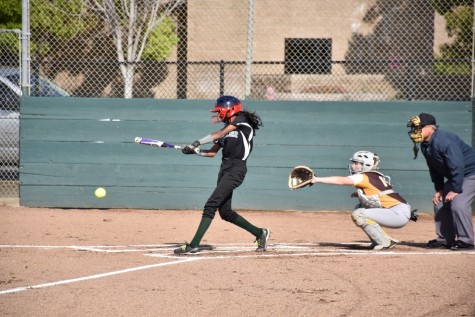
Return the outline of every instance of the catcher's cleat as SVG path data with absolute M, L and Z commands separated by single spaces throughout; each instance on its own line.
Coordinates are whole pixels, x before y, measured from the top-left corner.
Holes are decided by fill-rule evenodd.
M 182 254 L 193 253 L 197 253 L 201 250 L 200 249 L 199 247 L 195 247 L 193 248 L 187 243 L 185 243 L 178 248 L 174 250 L 174 254 Z
M 263 229 L 262 228 L 263 232 L 260 238 L 256 239 L 255 241 L 258 247 L 257 248 L 255 251 L 257 252 L 261 252 L 266 251 L 268 243 L 268 240 L 270 236 L 270 230 L 268 229 Z
M 418 215 L 416 212 L 417 212 L 417 209 L 415 209 L 411 211 L 410 220 L 415 222 L 417 221 L 419 216 Z
M 394 248 L 396 245 L 397 244 L 396 241 L 391 239 L 390 242 L 391 243 L 387 246 L 379 245 L 377 244 L 371 245 L 373 251 L 385 250 Z

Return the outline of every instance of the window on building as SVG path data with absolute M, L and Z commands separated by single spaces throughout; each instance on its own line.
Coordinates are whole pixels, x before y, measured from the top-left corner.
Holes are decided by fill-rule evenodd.
M 332 40 L 330 39 L 306 38 L 286 38 L 285 41 L 285 69 L 284 67 L 285 74 L 331 74 Z

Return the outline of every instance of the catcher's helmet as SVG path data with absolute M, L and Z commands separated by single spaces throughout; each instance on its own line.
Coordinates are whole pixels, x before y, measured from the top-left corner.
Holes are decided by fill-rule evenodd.
M 355 153 L 354 153 L 350 160 L 352 163 L 355 162 L 361 163 L 361 169 L 359 170 L 353 170 L 352 168 L 352 164 L 349 164 L 349 169 L 351 174 L 359 173 L 364 172 L 374 171 L 379 169 L 379 166 L 380 160 L 378 155 L 374 153 L 367 151 L 359 151 Z
M 241 101 L 237 98 L 233 96 L 221 96 L 216 100 L 214 108 L 209 111 L 215 113 L 211 118 L 211 123 L 217 123 L 230 118 L 238 113 L 242 110 L 242 106 Z

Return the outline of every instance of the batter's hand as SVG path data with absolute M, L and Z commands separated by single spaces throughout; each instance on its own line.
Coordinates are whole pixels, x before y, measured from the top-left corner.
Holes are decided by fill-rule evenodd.
M 445 197 L 445 202 L 449 202 L 453 201 L 453 199 L 459 194 L 452 191 L 450 191 Z
M 195 154 L 195 152 L 196 148 L 192 145 L 188 145 L 182 148 L 183 155 L 184 154 L 188 154 L 186 155 Z

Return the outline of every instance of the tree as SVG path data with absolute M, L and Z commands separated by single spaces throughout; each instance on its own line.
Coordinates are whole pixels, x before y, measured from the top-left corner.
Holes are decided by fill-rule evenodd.
M 0 3 L 0 29 L 21 29 L 21 25 L 22 11 L 21 1 L 17 0 L 2 0 Z
M 54 2 L 42 0 L 30 0 L 30 24 L 31 32 L 36 36 L 32 38 L 30 47 L 32 52 L 41 56 L 45 56 L 49 53 L 56 42 L 67 41 L 88 30 L 93 29 L 97 22 L 93 16 L 88 14 L 87 7 L 84 6 L 83 0 L 55 0 Z
M 473 49 L 472 40 L 473 16 L 474 15 L 473 0 L 433 0 L 432 4 L 435 10 L 445 18 L 446 24 L 446 30 L 448 35 L 453 38 L 452 43 L 446 43 L 440 46 L 440 50 L 442 58 L 453 59 L 470 58 Z
M 174 45 L 178 44 L 178 38 L 174 32 L 174 24 L 170 17 L 173 12 L 184 0 L 92 0 L 95 10 L 98 10 L 107 23 L 115 43 L 117 57 L 120 64 L 120 68 L 121 74 L 124 80 L 124 98 L 133 98 L 133 86 L 135 70 L 138 62 L 144 59 L 158 60 L 164 58 L 169 55 Z
M 2 0 L 0 3 L 0 29 L 5 29 L 12 30 L 14 29 L 21 30 L 22 24 L 22 10 L 21 1 L 15 0 Z M 12 59 L 5 56 L 13 56 L 18 55 L 19 41 L 17 36 L 0 36 L 0 56 L 3 61 Z

